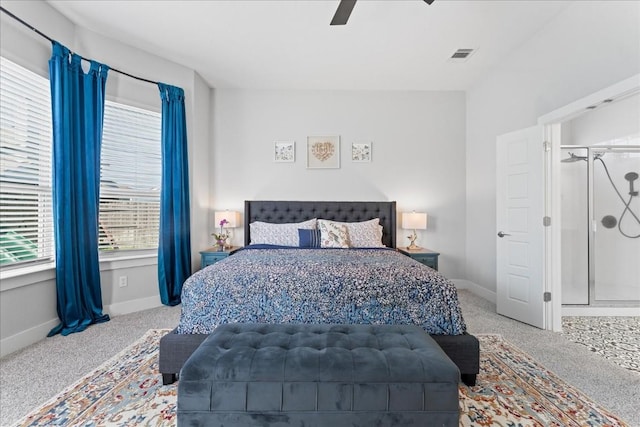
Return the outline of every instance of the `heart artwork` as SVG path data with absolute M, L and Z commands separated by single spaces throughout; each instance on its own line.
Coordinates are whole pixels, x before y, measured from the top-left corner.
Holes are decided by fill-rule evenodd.
M 317 142 L 312 145 L 312 153 L 314 157 L 323 162 L 332 157 L 334 153 L 335 148 L 333 143 L 329 142 Z

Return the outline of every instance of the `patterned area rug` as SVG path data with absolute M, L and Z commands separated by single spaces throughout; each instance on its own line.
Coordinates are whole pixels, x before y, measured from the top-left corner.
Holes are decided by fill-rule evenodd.
M 460 426 L 612 426 L 627 426 L 619 418 L 595 404 L 573 387 L 565 383 L 530 357 L 497 335 L 480 335 L 481 351 L 481 373 L 476 387 L 460 386 Z M 22 420 L 17 426 L 176 426 L 176 397 L 177 385 L 162 386 L 157 367 L 159 339 L 170 330 L 150 330 L 138 341 Z
M 572 316 L 563 318 L 563 333 L 567 339 L 587 347 L 592 351 L 614 362 L 618 365 L 632 371 L 640 373 L 640 317 L 582 317 Z

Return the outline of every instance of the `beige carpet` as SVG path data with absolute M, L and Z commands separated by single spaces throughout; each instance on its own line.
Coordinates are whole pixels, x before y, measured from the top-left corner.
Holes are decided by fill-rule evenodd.
M 114 317 L 108 322 L 90 327 L 84 332 L 63 337 L 59 335 L 45 339 L 24 349 L 0 359 L 0 426 L 12 426 L 19 419 L 66 388 L 80 380 L 88 373 L 137 340 L 149 329 L 174 328 L 178 322 L 181 306 L 162 307 Z M 474 334 L 499 334 L 570 384 L 580 390 L 592 400 L 628 421 L 631 426 L 640 427 L 640 375 L 623 368 L 583 346 L 567 339 L 563 334 L 540 330 L 496 314 L 494 304 L 466 290 L 460 290 L 459 295 L 464 317 L 470 332 Z

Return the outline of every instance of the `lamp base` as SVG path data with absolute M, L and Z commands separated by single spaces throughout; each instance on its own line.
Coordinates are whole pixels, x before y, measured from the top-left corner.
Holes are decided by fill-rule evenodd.
M 414 231 L 413 234 L 409 236 L 408 237 L 410 241 L 410 245 L 405 249 L 410 250 L 416 250 L 423 249 L 415 244 L 415 240 L 417 239 L 417 234 L 414 229 Z

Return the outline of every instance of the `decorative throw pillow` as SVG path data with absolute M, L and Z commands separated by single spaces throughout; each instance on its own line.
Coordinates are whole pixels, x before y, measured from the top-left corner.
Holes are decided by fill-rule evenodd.
M 318 222 L 321 237 L 321 248 L 348 248 L 349 246 L 347 230 L 344 225 L 328 221 Z
M 250 244 L 265 244 L 281 246 L 286 246 L 299 247 L 299 240 L 298 229 L 316 229 L 316 218 L 297 223 L 281 223 L 281 224 L 262 222 L 257 221 L 250 224 Z
M 335 224 L 344 225 L 347 230 L 349 246 L 355 248 L 370 248 L 385 247 L 382 241 L 382 227 L 379 223 L 379 218 L 375 218 L 370 220 L 359 222 L 342 222 L 330 221 Z M 317 224 L 321 224 L 328 220 L 319 219 Z
M 320 230 L 316 229 L 298 229 L 299 239 L 299 247 L 304 248 L 321 248 L 321 235 Z

